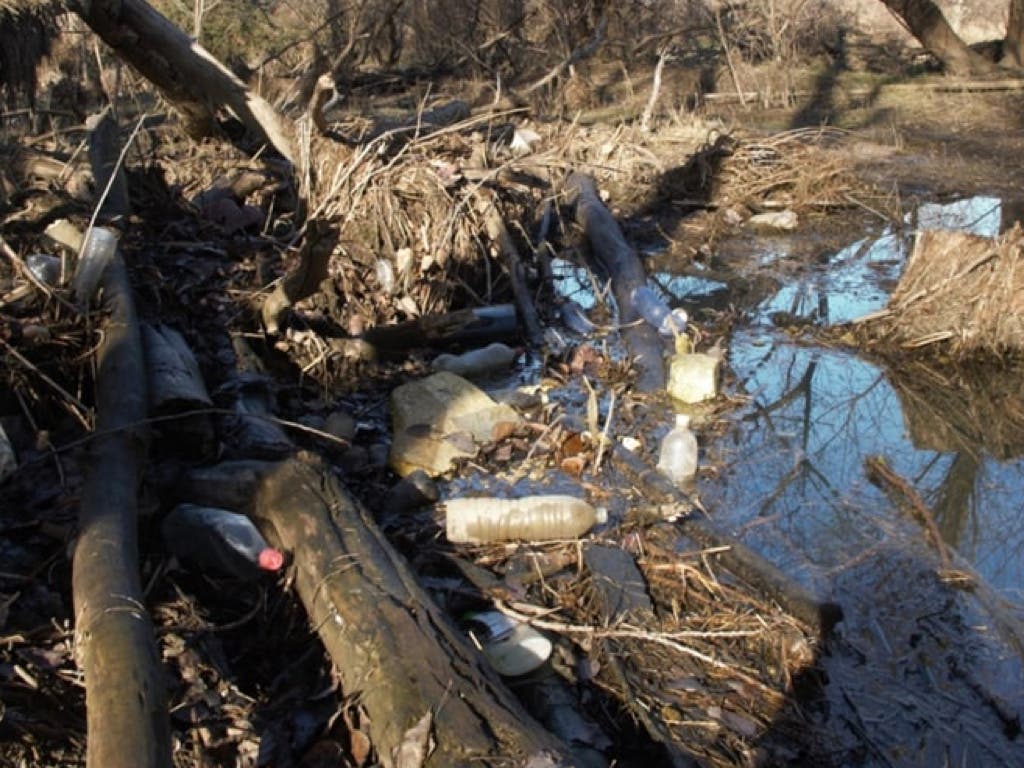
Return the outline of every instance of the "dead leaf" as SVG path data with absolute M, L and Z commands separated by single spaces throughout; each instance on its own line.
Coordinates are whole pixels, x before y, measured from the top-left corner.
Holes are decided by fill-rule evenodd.
M 586 464 L 586 459 L 581 456 L 571 456 L 563 459 L 560 463 L 560 468 L 568 474 L 574 477 L 579 478 L 582 474 Z
M 369 737 L 362 730 L 354 730 L 349 732 L 350 755 L 353 762 L 357 768 L 362 768 L 370 764 L 373 753 L 373 748 Z

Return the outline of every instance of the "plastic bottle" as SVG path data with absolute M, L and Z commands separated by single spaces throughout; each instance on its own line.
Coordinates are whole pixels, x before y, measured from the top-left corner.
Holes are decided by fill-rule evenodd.
M 59 283 L 61 275 L 61 259 L 53 255 L 42 253 L 32 253 L 25 258 L 25 266 L 39 282 L 53 287 Z
M 696 472 L 698 457 L 698 444 L 695 436 L 689 427 L 690 417 L 685 414 L 677 414 L 675 418 L 675 425 L 664 438 L 661 445 L 658 468 L 676 484 L 687 484 L 692 482 Z
M 445 503 L 447 536 L 450 542 L 467 543 L 483 543 L 516 540 L 553 540 L 579 537 L 596 524 L 605 522 L 607 516 L 605 509 L 596 509 L 584 500 L 568 495 L 537 495 L 515 499 L 487 498 L 463 498 L 451 499 Z
M 471 613 L 465 618 L 474 641 L 478 643 L 489 664 L 502 676 L 513 677 L 524 675 L 542 666 L 551 655 L 554 646 L 549 639 L 527 624 L 519 623 L 496 611 Z
M 81 305 L 86 305 L 91 301 L 98 287 L 104 271 L 112 259 L 117 247 L 117 238 L 112 230 L 101 227 L 94 227 L 89 231 L 73 277 L 74 294 Z
M 246 580 L 256 578 L 261 571 L 277 571 L 282 567 L 284 558 L 281 552 L 269 546 L 253 523 L 244 515 L 221 509 L 181 503 L 165 517 L 161 529 L 167 547 L 178 559 L 202 569 L 210 568 Z
M 634 289 L 631 296 L 632 305 L 638 314 L 649 324 L 659 331 L 660 335 L 668 337 L 685 332 L 688 320 L 688 314 L 682 308 L 670 309 L 667 305 L 653 289 L 647 286 L 641 286 Z
M 495 342 L 485 347 L 468 351 L 460 355 L 446 354 L 438 355 L 433 361 L 432 366 L 435 371 L 446 371 L 465 377 L 481 376 L 509 368 L 516 356 L 516 351 L 510 347 L 500 342 Z

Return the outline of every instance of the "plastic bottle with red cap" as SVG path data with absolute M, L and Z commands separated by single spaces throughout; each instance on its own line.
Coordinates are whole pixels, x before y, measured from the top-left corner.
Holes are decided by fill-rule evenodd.
M 202 570 L 213 570 L 245 580 L 255 579 L 263 572 L 277 572 L 283 565 L 285 556 L 278 550 L 270 547 L 251 520 L 244 515 L 221 509 L 190 504 L 179 504 L 165 518 L 160 529 L 169 551 L 184 564 Z

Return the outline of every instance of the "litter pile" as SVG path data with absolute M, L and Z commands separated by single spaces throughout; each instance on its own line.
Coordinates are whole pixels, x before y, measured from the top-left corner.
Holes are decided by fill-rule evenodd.
M 635 759 L 726 766 L 800 758 L 824 764 L 795 689 L 812 678 L 817 645 L 836 617 L 706 520 L 694 500 L 656 471 L 661 442 L 679 410 L 679 457 L 662 462 L 691 491 L 699 431 L 714 420 L 721 351 L 694 352 L 686 333 L 693 320 L 648 287 L 642 266 L 586 172 L 563 178 L 584 157 L 602 164 L 632 156 L 620 129 L 528 128 L 518 112 L 469 114 L 440 105 L 449 122 L 416 117 L 353 142 L 307 135 L 308 175 L 294 180 L 280 161 L 256 162 L 222 144 L 175 144 L 164 126 L 139 118 L 126 164 L 98 162 L 95 141 L 91 176 L 58 132 L 33 150 L 68 162 L 56 175 L 45 162 L 22 164 L 5 204 L 0 286 L 0 352 L 5 362 L 0 401 L 0 533 L 13 554 L 0 577 L 0 687 L 11 758 L 54 763 L 82 753 L 91 664 L 139 658 L 152 743 L 180 749 L 182 764 L 291 764 L 329 755 L 350 765 L 448 763 L 481 758 L 547 764 L 603 765 Z M 612 281 L 627 350 L 615 331 L 584 333 L 562 324 L 550 277 L 552 255 Z M 89 700 L 89 749 L 125 749 Z M 780 142 L 760 196 L 797 183 L 778 166 L 790 145 Z M 84 276 L 82 240 L 109 244 L 95 280 Z M 737 139 L 727 188 L 761 156 Z M 637 387 L 637 369 L 661 370 L 674 342 L 672 381 Z M 162 723 L 165 674 L 169 676 L 170 733 Z M 69 558 L 74 560 L 77 621 L 72 625 Z M 797 186 L 794 209 L 821 192 Z M 109 603 L 81 599 L 94 586 Z M 838 168 L 824 181 L 839 196 Z M 127 542 L 112 554 L 110 530 Z M 108 588 L 129 573 L 129 590 Z M 123 713 L 131 699 L 107 703 Z

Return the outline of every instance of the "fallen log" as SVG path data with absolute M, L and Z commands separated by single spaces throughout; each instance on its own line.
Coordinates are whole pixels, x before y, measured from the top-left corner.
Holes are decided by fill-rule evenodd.
M 646 284 L 646 275 L 638 257 L 626 240 L 618 224 L 600 199 L 593 179 L 583 173 L 573 173 L 568 178 L 565 185 L 570 204 L 575 205 L 575 220 L 582 227 L 594 259 L 601 273 L 611 280 L 613 292 L 618 308 L 620 325 L 626 326 L 623 331 L 624 339 L 639 369 L 637 388 L 643 392 L 664 390 L 666 380 L 663 343 L 655 329 L 645 323 L 637 323 L 640 318 L 631 301 L 632 291 Z
M 785 611 L 814 629 L 820 637 L 826 636 L 843 617 L 842 608 L 836 603 L 819 601 L 805 588 L 788 577 L 777 567 L 734 537 L 716 527 L 713 522 L 693 513 L 693 506 L 668 478 L 648 465 L 638 456 L 620 445 L 616 445 L 612 454 L 613 463 L 633 481 L 640 485 L 651 502 L 669 504 L 679 513 L 675 523 L 682 533 L 702 547 L 716 550 L 709 558 L 775 602 Z
M 171 761 L 169 725 L 162 668 L 140 582 L 137 547 L 137 491 L 142 461 L 146 453 L 146 382 L 141 340 L 127 270 L 119 254 L 115 254 L 102 279 L 103 299 L 110 312 L 97 353 L 96 407 L 96 437 L 92 443 L 80 502 L 79 533 L 73 556 L 73 589 L 76 657 L 85 679 L 87 719 L 87 767 L 92 768 L 169 768 Z
M 408 733 L 427 715 L 433 712 L 435 749 L 426 764 L 432 766 L 491 764 L 522 765 L 529 760 L 549 760 L 544 765 L 573 765 L 573 760 L 563 745 L 534 721 L 491 672 L 483 667 L 476 651 L 455 631 L 381 533 L 367 512 L 349 497 L 337 480 L 316 464 L 294 459 L 284 462 L 264 480 L 258 492 L 253 514 L 268 542 L 294 555 L 296 588 L 314 626 L 335 663 L 346 695 L 357 695 L 374 725 L 373 739 L 382 765 L 391 768 Z
M 363 335 L 363 340 L 374 349 L 376 354 L 381 357 L 399 355 L 410 349 L 426 346 L 439 347 L 454 345 L 477 346 L 497 341 L 514 342 L 519 338 L 520 332 L 514 307 L 511 303 L 458 310 L 438 315 L 428 315 L 395 324 L 376 326 L 367 330 Z
M 231 111 L 250 131 L 266 139 L 284 158 L 293 164 L 298 160 L 291 128 L 268 102 L 248 89 L 239 78 L 144 0 L 77 0 L 72 6 L 94 32 L 122 58 L 129 63 L 162 92 L 169 102 L 181 112 L 192 135 L 198 137 L 212 134 L 216 125 L 216 112 L 221 106 Z

